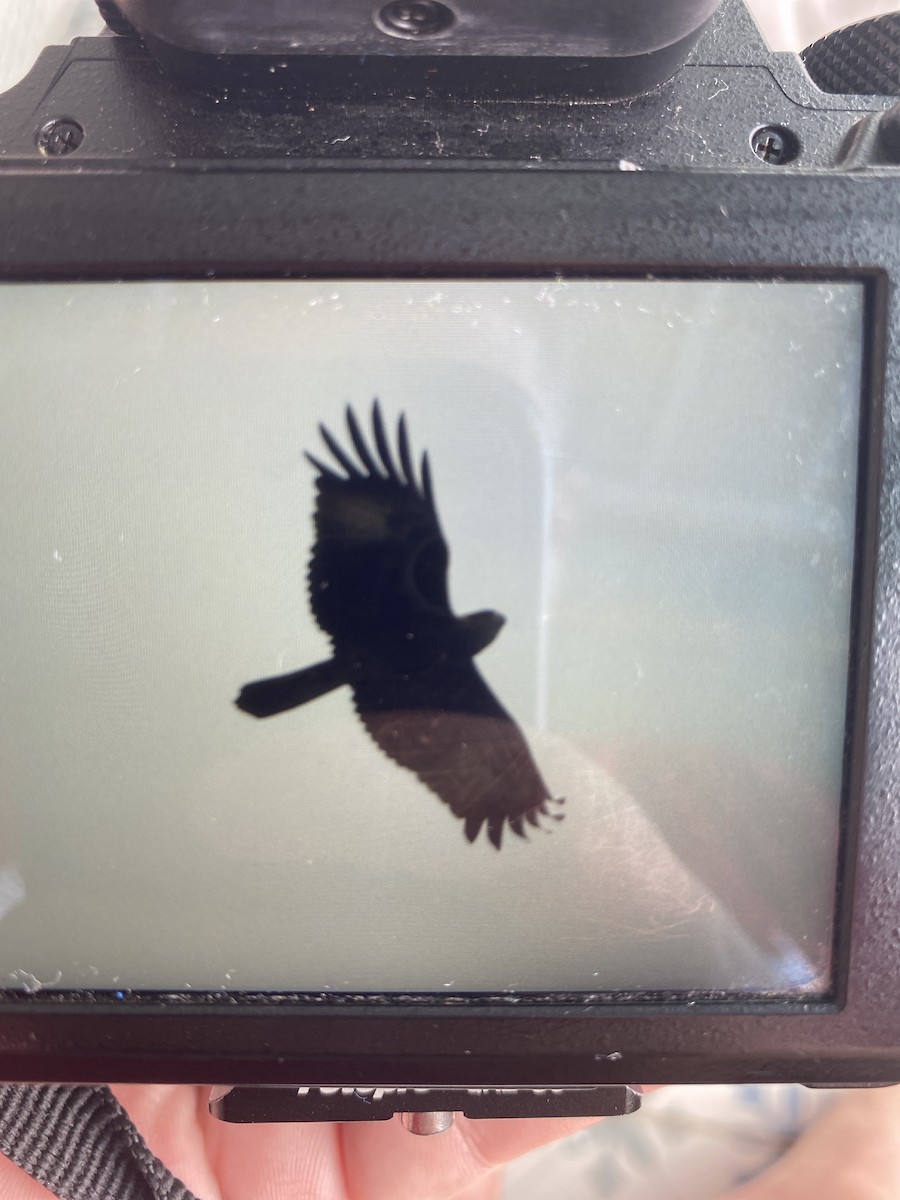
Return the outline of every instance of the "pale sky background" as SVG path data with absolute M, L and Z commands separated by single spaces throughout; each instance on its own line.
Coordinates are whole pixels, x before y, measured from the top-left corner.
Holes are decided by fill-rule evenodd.
M 26 894 L 0 922 L 0 972 L 77 984 L 373 989 L 813 987 L 827 968 L 840 785 L 860 360 L 861 298 L 853 284 L 443 282 L 6 285 L 0 294 L 0 498 L 5 586 L 0 595 L 0 799 L 6 855 L 18 868 Z M 345 402 L 365 411 L 376 394 L 392 420 L 405 410 L 415 448 L 429 448 L 441 520 L 452 549 L 451 598 L 458 613 L 495 606 L 509 623 L 478 665 L 525 731 L 552 794 L 567 797 L 567 819 L 548 835 L 468 846 L 460 826 L 414 777 L 386 760 L 363 733 L 345 689 L 270 721 L 254 722 L 230 703 L 242 682 L 321 660 L 328 644 L 310 616 L 305 586 L 314 491 L 303 448 L 317 448 L 319 419 L 340 435 Z M 37 328 L 57 331 L 39 361 L 31 352 Z

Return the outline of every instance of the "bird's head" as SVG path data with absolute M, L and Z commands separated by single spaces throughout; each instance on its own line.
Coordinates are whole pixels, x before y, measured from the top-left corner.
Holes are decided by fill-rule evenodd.
M 460 619 L 460 624 L 463 630 L 467 646 L 468 653 L 473 656 L 488 646 L 496 637 L 505 623 L 506 618 L 501 614 L 492 610 L 483 610 L 468 615 Z

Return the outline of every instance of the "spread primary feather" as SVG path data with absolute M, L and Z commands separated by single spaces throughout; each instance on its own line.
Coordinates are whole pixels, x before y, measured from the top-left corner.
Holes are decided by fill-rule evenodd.
M 522 732 L 491 691 L 474 664 L 473 657 L 496 637 L 505 619 L 489 610 L 457 618 L 450 606 L 448 588 L 449 551 L 439 523 L 427 454 L 416 476 L 404 418 L 398 423 L 396 452 L 391 448 L 377 400 L 372 411 L 372 445 L 367 441 L 351 408 L 345 416 L 355 457 L 322 425 L 319 430 L 336 466 L 306 455 L 316 470 L 315 539 L 308 572 L 310 604 L 316 622 L 332 643 L 332 658 L 294 673 L 247 684 L 235 700 L 239 709 L 261 718 L 302 705 L 340 686 L 349 685 L 361 723 L 381 750 L 398 765 L 413 772 L 463 822 L 467 839 L 473 842 L 484 826 L 493 845 L 499 849 L 505 827 L 524 837 L 526 824 L 538 826 L 542 817 L 560 818 L 552 809 L 563 802 L 553 800 L 539 773 Z

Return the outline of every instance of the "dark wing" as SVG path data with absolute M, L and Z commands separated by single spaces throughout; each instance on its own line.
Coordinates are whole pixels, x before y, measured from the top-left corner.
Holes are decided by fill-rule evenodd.
M 345 450 L 324 426 L 320 426 L 321 435 L 337 464 L 337 468 L 307 455 L 319 473 L 316 480 L 315 539 L 308 576 L 312 611 L 321 628 L 331 636 L 336 646 L 349 639 L 355 644 L 402 629 L 425 611 L 450 615 L 447 585 L 448 548 L 441 531 L 433 499 L 427 455 L 422 456 L 420 483 L 411 458 L 404 418 L 399 419 L 396 456 L 391 452 L 377 400 L 372 415 L 374 447 L 368 444 L 350 407 L 346 412 L 347 426 L 355 454 Z
M 542 816 L 562 819 L 550 809 L 563 801 L 553 799 L 540 775 L 523 734 L 470 661 L 462 664 L 440 664 L 407 680 L 365 681 L 354 687 L 354 703 L 366 729 L 385 754 L 415 775 L 465 822 L 465 836 L 472 843 L 486 823 L 489 840 L 499 849 L 505 824 L 517 834 L 525 837 L 525 823 L 538 827 Z

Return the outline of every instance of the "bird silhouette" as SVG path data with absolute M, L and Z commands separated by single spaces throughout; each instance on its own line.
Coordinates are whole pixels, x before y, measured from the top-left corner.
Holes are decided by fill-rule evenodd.
M 451 609 L 448 591 L 449 550 L 437 516 L 427 452 L 423 454 L 417 479 L 403 415 L 398 422 L 396 451 L 391 448 L 377 400 L 372 411 L 373 446 L 366 441 L 351 407 L 345 413 L 355 459 L 322 424 L 319 433 L 337 465 L 306 455 L 316 470 L 315 538 L 308 574 L 310 604 L 315 620 L 332 642 L 333 656 L 302 671 L 245 684 L 235 702 L 242 711 L 265 718 L 307 703 L 345 684 L 350 686 L 356 711 L 369 735 L 389 758 L 414 774 L 464 822 L 465 836 L 472 843 L 486 824 L 489 841 L 499 850 L 505 825 L 524 838 L 527 826 L 540 827 L 542 817 L 562 819 L 539 773 L 522 732 L 485 683 L 472 658 L 495 639 L 506 619 L 490 609 L 458 618 Z

